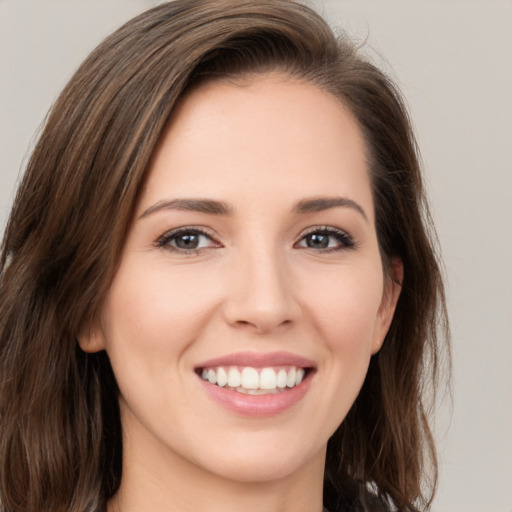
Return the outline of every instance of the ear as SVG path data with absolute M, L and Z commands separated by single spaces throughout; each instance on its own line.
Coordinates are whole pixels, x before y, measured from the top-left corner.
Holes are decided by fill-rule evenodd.
M 98 320 L 94 320 L 83 328 L 77 338 L 79 346 L 84 352 L 91 353 L 98 352 L 106 348 L 103 330 L 101 324 Z
M 390 273 L 385 278 L 385 284 L 381 303 L 378 311 L 372 348 L 372 354 L 377 353 L 380 349 L 391 324 L 399 297 L 401 292 L 403 279 L 403 264 L 401 259 L 397 257 L 392 259 Z

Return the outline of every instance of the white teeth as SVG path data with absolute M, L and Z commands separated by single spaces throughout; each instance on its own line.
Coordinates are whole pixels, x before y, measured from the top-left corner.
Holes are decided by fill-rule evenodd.
M 270 390 L 276 388 L 276 381 L 277 379 L 275 370 L 272 368 L 263 368 L 259 376 L 259 388 L 263 390 Z
M 228 377 L 224 368 L 220 367 L 217 371 L 217 385 L 221 387 L 224 387 L 228 382 Z
M 288 372 L 287 379 L 287 387 L 291 387 L 290 388 L 295 386 L 296 374 L 296 370 L 295 368 L 291 368 Z
M 282 369 L 280 369 L 277 375 L 276 382 L 276 386 L 279 388 L 285 388 L 287 383 L 287 374 L 286 370 Z
M 266 390 L 260 389 L 252 390 L 250 389 L 246 391 L 247 394 L 254 395 L 261 395 L 274 394 L 277 392 L 275 388 L 272 390 Z M 241 389 L 243 388 L 238 388 Z
M 254 368 L 249 367 L 245 367 L 242 371 L 241 378 L 241 387 L 248 389 L 259 389 L 259 376 L 257 370 Z
M 211 370 L 208 370 L 207 377 L 208 381 L 212 384 L 216 384 L 217 382 L 217 377 L 216 373 L 213 369 L 209 369 Z
M 252 394 L 255 395 L 273 393 L 278 392 L 286 387 L 292 388 L 298 385 L 303 381 L 305 374 L 305 369 L 291 366 L 289 367 L 276 369 L 269 367 L 258 369 L 251 367 L 245 367 L 240 370 L 236 365 L 228 368 L 222 367 L 211 368 L 202 370 L 201 375 L 202 379 L 219 386 L 232 388 L 239 392 Z
M 241 377 L 240 373 L 237 368 L 231 367 L 228 372 L 228 386 L 234 388 L 238 388 L 241 384 Z

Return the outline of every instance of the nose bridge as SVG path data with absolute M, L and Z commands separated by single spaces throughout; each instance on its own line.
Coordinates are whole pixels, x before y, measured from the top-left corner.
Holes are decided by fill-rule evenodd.
M 289 264 L 284 251 L 275 246 L 267 243 L 251 249 L 239 252 L 233 263 L 233 277 L 230 296 L 228 300 L 228 317 L 231 324 L 249 326 L 259 333 L 265 333 L 277 327 L 291 323 L 297 318 L 298 306 L 294 296 Z

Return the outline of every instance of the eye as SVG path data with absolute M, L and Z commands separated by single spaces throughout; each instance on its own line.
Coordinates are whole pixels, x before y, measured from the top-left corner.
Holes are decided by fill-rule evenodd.
M 197 253 L 202 250 L 209 248 L 220 247 L 220 244 L 211 236 L 203 230 L 196 228 L 189 228 L 187 227 L 174 230 L 165 234 L 157 241 L 156 245 L 173 251 L 185 253 Z
M 296 246 L 300 248 L 306 248 L 326 252 L 341 250 L 355 247 L 355 243 L 351 236 L 339 229 L 331 227 L 323 227 L 319 228 L 315 228 L 306 233 L 299 241 Z

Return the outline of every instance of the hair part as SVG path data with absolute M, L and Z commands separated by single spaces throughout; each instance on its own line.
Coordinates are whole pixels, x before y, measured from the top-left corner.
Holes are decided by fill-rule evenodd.
M 334 508 L 340 499 L 363 510 L 372 508 L 373 496 L 399 510 L 429 507 L 437 481 L 435 448 L 427 417 L 424 388 L 437 382 L 441 349 L 439 332 L 448 340 L 443 284 L 433 243 L 434 237 L 423 187 L 416 144 L 406 109 L 392 82 L 343 37 L 337 39 L 326 23 L 313 11 L 290 0 L 179 0 L 158 6 L 129 21 L 100 44 L 82 64 L 54 104 L 16 196 L 3 241 L 0 265 L 0 500 L 4 511 L 44 512 L 58 510 L 103 510 L 120 485 L 122 462 L 121 430 L 117 385 L 106 353 L 86 354 L 78 348 L 77 339 L 97 313 L 111 283 L 150 158 L 176 106 L 186 94 L 208 80 L 245 78 L 272 70 L 316 85 L 340 99 L 353 113 L 364 135 L 374 201 L 377 234 L 385 272 L 395 256 L 402 260 L 404 272 L 401 295 L 382 349 L 372 359 L 363 388 L 347 417 L 329 441 L 325 477 L 325 506 Z M 425 468 L 430 466 L 431 480 L 424 482 Z

